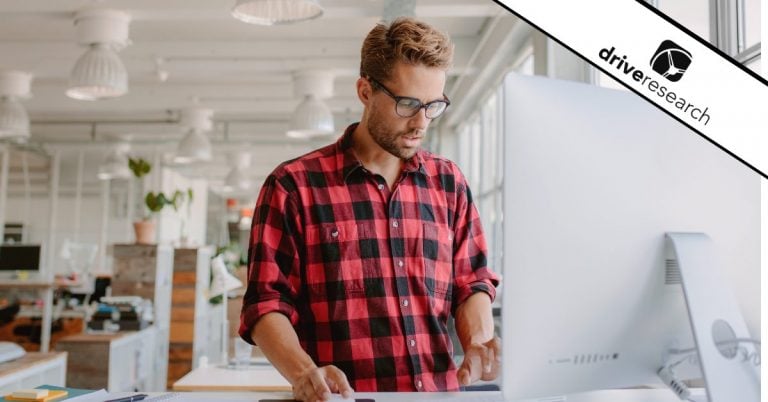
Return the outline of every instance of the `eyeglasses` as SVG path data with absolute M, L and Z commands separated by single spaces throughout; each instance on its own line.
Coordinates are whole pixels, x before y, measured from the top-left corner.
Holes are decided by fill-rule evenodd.
M 408 118 L 412 117 L 418 113 L 422 108 L 425 109 L 425 114 L 427 118 L 434 119 L 442 115 L 450 104 L 449 99 L 443 94 L 444 99 L 434 100 L 423 104 L 419 99 L 410 97 L 396 96 L 382 84 L 371 77 L 366 78 L 375 86 L 379 88 L 396 102 L 396 106 L 395 110 L 397 115 L 401 117 Z

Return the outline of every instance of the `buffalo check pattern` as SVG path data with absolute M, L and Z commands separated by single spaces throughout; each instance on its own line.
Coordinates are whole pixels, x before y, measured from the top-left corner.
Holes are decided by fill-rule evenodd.
M 240 335 L 249 343 L 251 328 L 261 316 L 276 311 L 287 316 L 297 332 L 301 345 L 318 366 L 333 364 L 345 372 L 353 389 L 359 392 L 406 391 L 454 391 L 459 389 L 452 345 L 447 330 L 448 318 L 462 302 L 475 292 L 485 292 L 493 299 L 499 278 L 486 266 L 487 247 L 478 214 L 465 178 L 452 162 L 422 150 L 408 160 L 396 185 L 391 192 L 383 177 L 368 172 L 352 153 L 354 123 L 337 142 L 278 166 L 263 184 L 254 213 L 248 260 L 248 284 L 241 315 Z

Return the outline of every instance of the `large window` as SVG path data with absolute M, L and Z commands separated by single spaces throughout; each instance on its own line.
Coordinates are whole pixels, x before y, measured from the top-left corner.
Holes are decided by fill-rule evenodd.
M 760 0 L 717 0 L 718 10 L 711 10 L 712 1 L 707 0 L 656 0 L 648 2 L 654 5 L 661 11 L 703 39 L 712 43 L 738 61 L 754 71 L 760 74 L 760 16 L 761 9 Z M 595 68 L 595 84 L 600 86 L 617 89 L 626 89 L 624 86 Z M 735 42 L 731 43 L 730 38 L 734 38 Z
M 502 207 L 503 137 L 503 97 L 501 84 L 491 92 L 480 102 L 478 107 L 456 131 L 455 146 L 455 160 L 466 175 L 473 193 L 474 200 L 480 214 L 489 250 L 488 261 L 491 268 L 500 273 L 502 260 Z M 516 73 L 532 75 L 534 71 L 534 58 L 532 48 L 527 46 L 515 62 L 512 71 Z

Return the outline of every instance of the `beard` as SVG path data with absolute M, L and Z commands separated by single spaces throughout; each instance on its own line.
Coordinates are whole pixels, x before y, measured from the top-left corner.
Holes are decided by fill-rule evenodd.
M 410 129 L 399 131 L 393 129 L 386 124 L 376 113 L 372 113 L 369 117 L 366 127 L 372 138 L 380 147 L 389 153 L 403 160 L 408 160 L 416 154 L 418 147 L 404 147 L 398 145 L 398 139 L 408 136 L 421 136 L 420 130 L 414 129 Z

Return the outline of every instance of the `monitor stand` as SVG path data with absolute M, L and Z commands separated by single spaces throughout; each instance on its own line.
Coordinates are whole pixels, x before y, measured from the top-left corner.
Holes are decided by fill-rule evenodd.
M 735 339 L 744 340 L 752 339 L 750 335 L 735 298 L 724 282 L 717 259 L 714 243 L 705 233 L 666 233 L 666 246 L 667 258 L 677 262 L 695 344 L 708 396 L 710 402 L 758 402 L 760 398 L 760 374 L 759 369 L 752 358 L 744 358 L 759 356 L 754 344 L 747 341 L 734 342 Z

